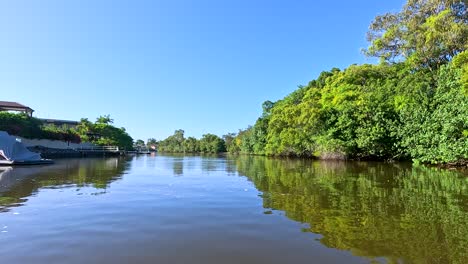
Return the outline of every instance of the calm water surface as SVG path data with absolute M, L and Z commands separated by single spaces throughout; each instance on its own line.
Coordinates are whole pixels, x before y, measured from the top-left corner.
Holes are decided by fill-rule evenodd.
M 140 156 L 131 158 L 85 159 L 58 160 L 56 164 L 42 167 L 0 168 L 0 263 L 201 263 L 205 264 L 240 263 L 468 263 L 468 173 L 398 164 L 351 162 L 346 163 L 272 159 L 256 157 Z

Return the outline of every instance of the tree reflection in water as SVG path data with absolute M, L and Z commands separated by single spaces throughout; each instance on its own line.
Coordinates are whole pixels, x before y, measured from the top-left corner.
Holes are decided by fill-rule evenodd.
M 97 189 L 106 189 L 112 181 L 120 180 L 128 166 L 126 159 L 118 158 L 104 158 L 94 159 L 94 158 L 81 159 L 58 160 L 56 164 L 45 166 L 29 167 L 6 167 L 0 168 L 0 212 L 7 211 L 9 207 L 20 206 L 27 201 L 27 197 L 37 193 L 39 189 L 45 188 L 84 187 L 93 187 Z
M 322 234 L 321 242 L 328 247 L 352 251 L 355 255 L 369 257 L 387 257 L 390 263 L 397 263 L 401 260 L 408 263 L 462 263 L 467 260 L 468 234 L 466 227 L 468 220 L 468 178 L 463 173 L 424 167 L 413 167 L 409 164 L 394 164 L 359 162 L 333 162 L 298 160 L 284 160 L 259 157 L 240 156 L 235 161 L 239 174 L 247 176 L 263 194 L 263 204 L 265 208 L 284 211 L 287 217 L 296 221 L 309 224 L 311 228 L 304 231 Z
M 44 167 L 0 168 L 0 211 L 8 211 L 11 207 L 24 205 L 27 200 L 41 189 L 91 187 L 104 192 L 111 183 L 118 180 L 133 166 L 136 172 L 143 168 L 142 173 L 149 173 L 146 169 L 166 172 L 172 176 L 196 175 L 200 181 L 208 181 L 213 178 L 203 176 L 210 174 L 214 176 L 233 175 L 246 176 L 262 194 L 264 213 L 275 215 L 275 210 L 280 210 L 290 219 L 307 224 L 303 231 L 322 235 L 320 242 L 328 247 L 350 251 L 355 255 L 375 259 L 383 257 L 391 263 L 467 263 L 468 233 L 468 179 L 465 172 L 461 172 L 423 167 L 415 167 L 410 164 L 398 163 L 393 164 L 366 162 L 331 162 L 291 159 L 275 159 L 253 156 L 190 156 L 174 155 L 135 159 L 131 162 L 118 158 L 60 160 L 54 165 Z M 161 178 L 154 176 L 154 182 Z

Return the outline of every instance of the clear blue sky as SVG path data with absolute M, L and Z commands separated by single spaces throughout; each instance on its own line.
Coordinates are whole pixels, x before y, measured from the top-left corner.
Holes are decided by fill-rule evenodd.
M 362 56 L 360 49 L 367 46 L 365 35 L 369 24 L 376 15 L 399 10 L 405 1 L 378 1 L 372 0 L 353 1 L 197 0 L 189 1 L 175 0 L 155 1 L 80 0 L 74 1 L 50 0 L 0 0 L 0 100 L 20 102 L 33 108 L 37 117 L 77 120 L 84 116 L 94 121 L 98 115 L 110 114 L 118 127 L 126 127 L 133 139 L 164 138 L 180 127 L 189 135 L 198 137 L 209 132 L 221 135 L 252 125 L 261 113 L 261 103 L 266 100 L 278 100 L 294 90 L 297 86 L 317 77 L 320 72 L 335 67 L 343 68 L 355 63 L 374 62 Z

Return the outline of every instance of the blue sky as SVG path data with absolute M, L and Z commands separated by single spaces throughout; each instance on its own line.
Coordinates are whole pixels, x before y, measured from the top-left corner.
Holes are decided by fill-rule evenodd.
M 260 114 L 262 101 L 280 99 L 303 84 L 317 77 L 320 72 L 335 67 L 343 68 L 355 63 L 373 63 L 361 54 L 360 50 L 367 46 L 365 35 L 369 24 L 376 15 L 399 10 L 405 1 L 353 1 L 199 0 L 132 1 L 102 0 L 56 1 L 48 0 L 0 0 L 0 100 L 20 102 L 33 108 L 37 117 L 77 120 L 84 116 L 94 121 L 99 115 L 110 114 L 118 127 L 125 127 L 134 139 L 165 138 L 178 128 L 186 130 L 186 135 L 199 137 L 209 132 L 221 135 L 252 125 Z

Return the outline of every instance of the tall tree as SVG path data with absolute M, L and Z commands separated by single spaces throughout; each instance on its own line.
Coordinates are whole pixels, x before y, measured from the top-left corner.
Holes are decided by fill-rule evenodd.
M 98 117 L 96 121 L 96 123 L 101 124 L 113 124 L 114 120 L 109 116 L 111 115 L 104 115 L 99 117 Z
M 414 66 L 418 68 L 427 68 L 431 70 L 435 69 L 448 62 L 457 54 L 468 48 L 468 25 L 467 0 L 409 0 L 399 13 L 389 13 L 376 17 L 370 26 L 367 38 L 371 44 L 365 52 L 367 55 L 379 57 L 386 61 L 397 61 L 402 59 L 406 59 Z
M 216 153 L 223 152 L 226 150 L 224 140 L 217 136 L 218 135 L 210 134 L 204 134 L 202 138 L 199 142 L 200 146 L 200 151 L 206 153 Z

